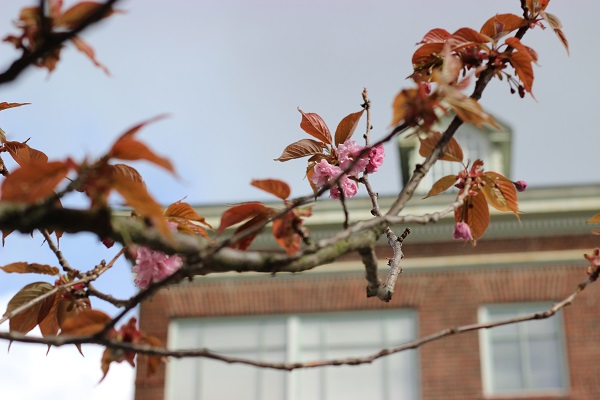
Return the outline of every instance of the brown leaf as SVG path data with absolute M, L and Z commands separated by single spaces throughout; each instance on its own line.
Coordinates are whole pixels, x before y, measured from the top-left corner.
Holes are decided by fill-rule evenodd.
M 69 319 L 77 315 L 82 311 L 87 309 L 91 309 L 91 304 L 88 298 L 75 300 L 71 299 L 67 299 L 57 302 L 57 307 L 56 314 L 58 326 L 62 328 L 63 324 Z
M 125 138 L 123 139 L 119 139 L 113 146 L 109 154 L 109 158 L 134 161 L 135 160 L 146 160 L 164 168 L 170 172 L 174 172 L 174 168 L 171 162 L 167 158 L 158 156 L 144 144 L 134 139 Z
M 595 215 L 587 221 L 585 221 L 589 224 L 591 224 L 600 223 L 600 213 L 599 213 Z
M 418 44 L 433 43 L 443 43 L 452 35 L 447 31 L 440 28 L 436 28 L 429 31 Z
M 142 359 L 146 362 L 146 368 L 148 377 L 155 374 L 160 363 L 165 362 L 163 357 L 147 355 L 143 355 L 139 354 L 140 364 Z M 144 336 L 143 342 L 146 344 L 156 348 L 162 348 L 163 346 L 162 342 L 158 338 L 151 336 Z
M 60 270 L 56 267 L 34 263 L 20 262 L 15 262 L 2 267 L 0 267 L 4 272 L 9 273 L 35 273 L 51 275 L 60 275 Z
M 444 42 L 436 43 L 427 43 L 418 48 L 413 55 L 411 61 L 414 68 L 437 60 L 441 65 L 441 55 L 443 51 L 444 47 Z
M 218 235 L 222 234 L 224 230 L 231 226 L 258 215 L 266 215 L 271 213 L 272 209 L 259 202 L 249 202 L 236 205 L 229 208 L 222 214 L 219 228 L 217 232 Z
M 393 116 L 392 120 L 391 125 L 396 125 L 405 120 L 409 116 L 410 110 L 410 104 L 412 100 L 416 97 L 417 93 L 417 89 L 404 89 L 396 95 L 392 105 L 393 111 Z
M 480 187 L 488 203 L 493 207 L 502 212 L 513 212 L 518 217 L 518 213 L 519 213 L 516 188 L 512 182 L 502 175 L 494 172 L 485 172 L 482 176 L 482 181 L 486 183 Z
M 332 138 L 329 129 L 323 120 L 318 114 L 314 113 L 305 113 L 300 109 L 298 107 L 298 111 L 302 114 L 302 120 L 300 126 L 305 132 L 321 141 L 326 144 L 332 144 Z
M 443 177 L 436 181 L 427 195 L 423 199 L 430 197 L 435 196 L 445 191 L 454 185 L 458 179 L 458 175 L 448 175 Z
M 480 127 L 484 124 L 488 124 L 500 130 L 499 126 L 495 121 L 492 116 L 486 113 L 475 99 L 462 95 L 460 96 L 447 96 L 445 99 L 455 112 L 460 119 L 464 122 L 471 123 L 479 127 Z M 456 90 L 454 93 L 459 94 Z
M 83 336 L 92 335 L 102 331 L 111 320 L 111 317 L 101 311 L 90 309 L 84 309 L 74 316 L 65 320 L 61 327 L 61 335 L 70 336 Z
M 83 1 L 74 5 L 61 14 L 55 17 L 52 22 L 54 27 L 74 28 L 81 24 L 85 19 L 95 12 L 98 8 L 102 6 L 102 3 L 87 1 Z M 111 9 L 106 12 L 102 17 L 103 18 L 109 17 L 116 12 Z
M 554 31 L 565 48 L 569 56 L 570 53 L 569 48 L 569 44 L 567 39 L 564 33 L 561 29 L 554 29 Z
M 1 102 L 0 105 L 0 111 L 11 108 L 19 107 L 24 105 L 28 105 L 32 103 L 15 103 Z
M 235 234 L 238 234 L 253 228 L 264 224 L 267 220 L 269 216 L 269 213 L 261 213 L 256 215 L 246 222 L 240 226 L 235 230 Z M 255 232 L 247 235 L 243 238 L 230 247 L 241 250 L 246 250 L 250 245 L 260 231 Z
M 276 179 L 266 179 L 262 180 L 252 180 L 251 185 L 267 192 L 283 200 L 285 200 L 290 196 L 291 190 L 288 184 L 283 181 Z
M 40 318 L 40 312 L 43 308 L 44 302 L 39 302 L 24 311 L 12 317 L 9 322 L 9 328 L 11 332 L 15 331 L 25 334 L 32 330 L 44 318 Z M 44 282 L 34 282 L 23 287 L 9 302 L 7 307 L 6 314 L 11 312 L 21 306 L 52 290 L 54 288 L 51 284 Z
M 80 38 L 75 35 L 71 40 L 77 49 L 83 53 L 93 62 L 95 66 L 101 69 L 106 75 L 110 75 L 110 71 L 102 64 L 95 58 L 95 53 L 92 47 Z
M 71 167 L 68 163 L 59 161 L 51 162 L 46 162 L 38 161 L 29 163 L 18 169 L 8 176 L 2 184 L 2 191 L 1 200 L 6 201 L 33 203 L 44 199 L 52 194 L 55 188 L 67 175 Z
M 311 155 L 322 154 L 324 147 L 322 143 L 311 139 L 303 139 L 298 141 L 287 146 L 284 150 L 280 157 L 273 160 L 282 162 L 294 159 L 300 158 Z
M 419 137 L 420 143 L 419 154 L 423 157 L 428 157 L 431 153 L 441 138 L 441 133 L 437 131 L 430 131 L 425 139 Z M 452 137 L 449 142 L 445 147 L 443 156 L 439 159 L 442 160 L 456 162 L 462 162 L 464 156 L 461 148 L 457 141 Z
M 127 204 L 143 217 L 147 218 L 152 221 L 157 230 L 167 238 L 171 238 L 171 233 L 168 227 L 166 219 L 164 217 L 162 208 L 147 191 L 146 187 L 143 183 L 135 182 L 120 176 L 112 176 L 112 187 L 123 197 Z
M 342 119 L 338 125 L 336 129 L 335 136 L 335 145 L 337 146 L 343 143 L 350 138 L 353 134 L 364 111 L 365 110 L 360 111 L 355 113 L 350 114 Z
M 301 246 L 301 237 L 294 229 L 294 224 L 299 222 L 299 220 L 291 211 L 284 216 L 273 221 L 272 230 L 273 237 L 279 246 L 286 250 L 286 252 L 290 255 L 294 254 L 300 250 Z
M 189 204 L 184 202 L 178 201 L 168 206 L 164 212 L 165 216 L 170 217 L 175 217 L 193 221 L 200 223 L 212 229 L 212 226 L 206 222 L 204 217 L 200 216 Z
M 52 301 L 52 305 L 48 313 L 39 323 L 39 327 L 43 337 L 56 336 L 60 328 L 57 317 L 57 310 L 60 302 L 62 301 L 59 292 L 55 296 L 51 297 Z
M 490 218 L 489 209 L 484 195 L 477 191 L 475 196 L 468 196 L 464 205 L 455 210 L 455 219 L 457 222 L 461 220 L 468 224 L 475 242 L 478 239 L 483 235 L 489 224 Z
M 22 167 L 32 162 L 47 162 L 48 158 L 45 153 L 30 147 L 25 143 L 18 142 L 14 141 L 8 141 L 3 144 L 5 148 L 18 165 Z
M 137 183 L 145 184 L 142 177 L 136 169 L 125 164 L 115 164 L 110 166 L 110 174 L 112 178 L 117 177 L 120 179 L 126 180 Z
M 453 33 L 447 40 L 451 45 L 452 50 L 456 50 L 460 48 L 476 45 L 487 43 L 491 41 L 491 38 L 488 36 L 480 33 L 470 28 L 461 28 Z
M 513 14 L 498 14 L 491 18 L 484 24 L 479 32 L 485 35 L 496 39 L 503 34 L 506 34 L 527 25 L 528 23 L 525 19 Z

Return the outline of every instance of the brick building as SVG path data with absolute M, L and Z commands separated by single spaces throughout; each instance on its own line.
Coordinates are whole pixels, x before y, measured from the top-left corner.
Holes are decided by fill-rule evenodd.
M 204 277 L 164 290 L 141 306 L 140 323 L 143 330 L 161 339 L 174 349 L 206 348 L 234 356 L 274 362 L 304 361 L 364 356 L 457 326 L 504 319 L 545 310 L 574 291 L 578 283 L 586 279 L 587 263 L 582 256 L 600 244 L 585 221 L 600 211 L 600 188 L 593 185 L 556 188 L 530 188 L 519 196 L 521 223 L 512 215 L 493 212 L 490 226 L 476 247 L 451 240 L 454 218 L 449 217 L 434 224 L 411 226 L 412 232 L 404 242 L 403 270 L 390 303 L 367 297 L 363 266 L 356 254 L 350 254 L 334 263 L 295 275 L 228 274 Z M 136 400 L 236 399 L 253 400 L 307 400 L 356 399 L 399 400 L 528 399 L 577 400 L 600 399 L 600 346 L 596 345 L 600 327 L 596 312 L 600 304 L 600 287 L 597 283 L 581 294 L 574 304 L 551 318 L 451 336 L 413 350 L 384 357 L 368 365 L 331 367 L 285 372 L 203 359 L 174 360 L 150 378 L 141 365 L 137 371 Z M 457 134 L 466 160 L 485 159 L 486 168 L 510 176 L 511 129 L 500 121 L 500 130 L 463 125 Z M 338 203 L 320 199 L 307 223 L 314 240 L 332 236 L 342 225 L 343 214 Z M 407 180 L 415 164 L 422 162 L 415 135 L 398 142 L 403 182 Z M 453 201 L 455 192 L 421 201 L 415 198 L 402 213 L 418 215 L 440 211 Z M 425 194 L 438 178 L 457 171 L 458 163 L 438 162 L 418 187 Z M 348 204 L 352 222 L 370 218 L 370 200 L 353 198 Z M 383 279 L 387 271 L 386 258 L 392 255 L 389 247 L 383 239 L 376 250 Z M 217 222 L 225 207 L 203 207 L 199 213 Z M 255 246 L 266 250 L 277 247 L 267 234 L 256 238 Z M 441 116 L 438 131 L 450 123 L 450 117 Z M 381 209 L 386 209 L 394 199 L 380 198 Z
M 354 253 L 336 262 L 302 274 L 230 274 L 203 277 L 163 290 L 140 308 L 140 328 L 176 348 L 208 348 L 231 355 L 269 361 L 303 361 L 365 355 L 449 328 L 544 310 L 573 292 L 586 277 L 587 262 L 582 257 L 600 243 L 584 222 L 600 210 L 600 189 L 588 185 L 563 188 L 531 188 L 520 194 L 521 224 L 513 216 L 492 212 L 491 226 L 475 248 L 451 239 L 453 219 L 444 219 L 434 225 L 414 226 L 404 245 L 404 268 L 391 303 L 365 297 L 364 269 Z M 600 332 L 597 310 L 600 305 L 600 286 L 591 285 L 571 305 L 552 318 L 452 336 L 413 350 L 385 357 L 369 365 L 333 367 L 287 372 L 261 369 L 204 359 L 172 360 L 155 375 L 147 378 L 143 365 L 137 369 L 136 400 L 175 399 L 425 399 L 554 399 L 600 399 L 600 346 L 596 345 Z M 336 202 L 320 201 L 308 225 L 315 238 L 326 237 L 340 227 L 343 216 Z M 440 210 L 454 198 L 451 194 L 416 202 L 405 211 L 411 215 Z M 365 198 L 349 202 L 353 221 L 369 217 L 370 204 Z M 385 257 L 391 253 L 384 241 L 377 250 L 382 276 L 386 273 Z M 203 215 L 221 215 L 222 207 L 202 208 Z M 273 246 L 267 236 L 260 236 L 256 245 L 265 248 Z M 381 199 L 382 209 L 392 199 Z

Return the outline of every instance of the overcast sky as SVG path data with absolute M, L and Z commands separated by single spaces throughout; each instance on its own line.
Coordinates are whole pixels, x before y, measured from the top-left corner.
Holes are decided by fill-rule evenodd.
M 391 117 L 391 103 L 398 90 L 411 85 L 405 79 L 411 72 L 410 60 L 415 45 L 430 28 L 440 27 L 452 31 L 464 26 L 478 29 L 493 14 L 512 12 L 520 15 L 519 1 L 465 0 L 461 1 L 335 0 L 259 0 L 184 1 L 130 0 L 119 4 L 128 13 L 114 16 L 83 35 L 112 74 L 109 78 L 69 45 L 57 69 L 50 77 L 44 70 L 30 69 L 15 83 L 1 87 L 0 101 L 33 103 L 26 107 L 1 112 L 0 123 L 11 141 L 31 138 L 29 144 L 46 152 L 52 159 L 73 155 L 76 160 L 101 155 L 126 128 L 155 115 L 169 113 L 171 117 L 144 128 L 139 137 L 173 160 L 181 178 L 177 180 L 159 169 L 139 164 L 151 192 L 164 204 L 186 197 L 188 202 L 199 204 L 266 199 L 259 191 L 248 186 L 251 179 L 272 177 L 286 180 L 293 186 L 293 195 L 305 195 L 311 190 L 303 178 L 306 161 L 274 162 L 287 144 L 308 137 L 299 129 L 300 115 L 296 108 L 319 113 L 333 131 L 342 117 L 360 109 L 362 87 L 369 89 L 374 115 L 374 139 L 386 134 Z M 597 168 L 592 166 L 600 146 L 600 136 L 597 132 L 597 91 L 600 87 L 600 76 L 596 73 L 597 57 L 590 34 L 600 14 L 600 2 L 591 0 L 553 1 L 547 10 L 560 18 L 572 47 L 570 58 L 551 30 L 534 29 L 523 40 L 540 53 L 533 90 L 537 100 L 511 95 L 505 82 L 493 82 L 481 101 L 486 109 L 514 127 L 513 178 L 525 180 L 533 186 L 599 182 Z M 0 264 L 24 260 L 56 264 L 39 235 L 32 239 L 15 235 L 8 238 L 6 248 L 0 252 Z M 111 255 L 90 236 L 74 241 L 64 238 L 61 247 L 72 264 L 86 268 Z M 400 190 L 399 164 L 393 144 L 386 145 L 386 163 L 371 180 L 379 194 L 394 194 Z M 134 293 L 127 264 L 122 264 L 97 286 L 115 289 L 120 297 Z M 19 8 L 37 1 L 2 0 L 0 4 L 0 34 L 15 33 L 10 21 L 18 15 Z M 12 353 L 0 356 L 0 371 L 13 370 L 15 379 L 31 380 L 30 365 Z M 9 296 L 30 280 L 7 275 L 0 280 L 0 296 Z M 4 69 L 17 54 L 7 44 L 0 44 L 0 69 Z M 122 381 L 110 375 L 102 385 L 122 386 Z M 122 393 L 111 395 L 113 400 L 125 398 Z M 47 386 L 62 381 L 48 378 Z M 85 359 L 99 368 L 99 361 Z M 35 346 L 36 355 L 45 351 Z

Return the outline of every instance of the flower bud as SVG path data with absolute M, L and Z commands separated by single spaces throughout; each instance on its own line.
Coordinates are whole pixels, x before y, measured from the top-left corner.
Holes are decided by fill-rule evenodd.
M 517 191 L 521 192 L 525 191 L 528 185 L 527 182 L 520 180 L 519 181 L 513 182 Z
M 464 240 L 473 240 L 472 234 L 470 228 L 467 223 L 461 221 L 456 223 L 455 226 L 453 234 L 453 238 L 457 240 L 463 239 Z

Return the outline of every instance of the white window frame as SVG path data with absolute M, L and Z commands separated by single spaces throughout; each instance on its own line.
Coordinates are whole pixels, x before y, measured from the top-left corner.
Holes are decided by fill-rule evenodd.
M 559 348 L 559 373 L 563 381 L 563 387 L 559 389 L 549 389 L 527 388 L 511 391 L 494 391 L 491 343 L 491 332 L 494 328 L 479 330 L 480 356 L 483 389 L 484 397 L 498 397 L 532 395 L 559 395 L 566 394 L 570 388 L 568 362 L 562 312 L 558 311 L 554 316 L 550 317 L 556 329 L 555 335 Z M 522 302 L 518 303 L 500 303 L 488 304 L 480 306 L 478 312 L 478 319 L 480 323 L 491 322 L 490 313 L 491 309 L 507 311 L 514 311 L 514 316 L 522 316 L 537 312 L 544 311 L 552 307 L 553 302 Z M 526 347 L 528 337 L 523 331 L 522 325 L 531 321 L 517 323 L 519 343 L 521 348 Z M 530 370 L 525 355 L 521 353 L 521 364 L 524 368 L 525 378 L 528 382 Z
M 286 332 L 285 337 L 286 344 L 284 350 L 286 362 L 293 361 L 298 361 L 301 349 L 300 333 L 302 320 L 312 320 L 321 318 L 325 321 L 329 319 L 334 319 L 338 316 L 363 314 L 366 316 L 376 314 L 381 315 L 382 323 L 390 323 L 385 318 L 386 314 L 401 313 L 404 318 L 409 318 L 414 327 L 414 331 L 407 332 L 408 340 L 416 339 L 418 332 L 418 314 L 416 309 L 410 308 L 388 310 L 365 310 L 299 314 L 225 317 L 189 318 L 173 319 L 169 325 L 168 340 L 169 348 L 181 350 L 179 329 L 185 324 L 197 324 L 209 326 L 211 322 L 216 321 L 235 324 L 235 321 L 249 320 L 270 321 L 285 321 Z M 297 400 L 297 390 L 300 378 L 299 374 L 289 373 L 285 376 L 285 400 Z M 175 387 L 174 382 L 170 382 L 170 377 L 174 370 L 172 363 L 168 363 L 165 382 L 165 399 L 177 399 L 178 388 Z M 415 380 L 414 387 L 416 396 L 420 398 L 421 391 L 420 370 L 420 363 L 418 351 L 412 350 L 415 360 Z M 400 344 L 399 340 L 406 340 L 407 338 L 396 339 L 385 336 L 383 347 L 391 347 Z M 386 356 L 384 360 L 379 360 L 387 365 L 390 361 Z M 194 362 L 194 369 L 200 365 Z M 357 324 L 361 320 L 357 318 Z

